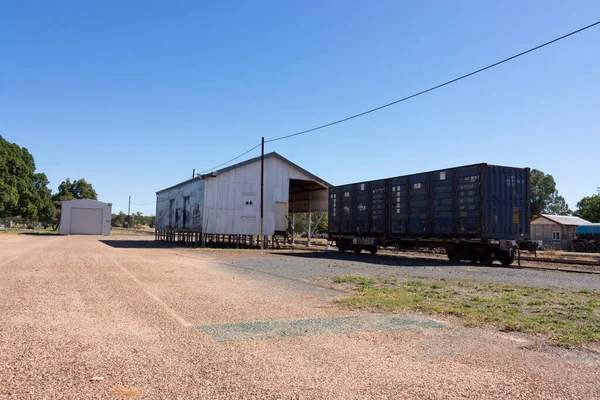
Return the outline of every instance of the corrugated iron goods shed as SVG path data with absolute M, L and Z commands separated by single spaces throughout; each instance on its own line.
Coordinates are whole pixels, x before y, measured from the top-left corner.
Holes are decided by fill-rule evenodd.
M 240 241 L 240 236 L 277 235 L 288 230 L 289 220 L 293 213 L 327 211 L 329 183 L 300 167 L 277 153 L 273 152 L 264 156 L 264 189 L 263 226 L 261 231 L 261 157 L 254 158 L 205 175 L 198 176 L 157 192 L 156 213 L 156 238 L 162 240 L 189 241 L 193 243 L 203 243 L 210 236 L 209 241 L 216 235 L 221 240 L 226 235 L 229 240 Z

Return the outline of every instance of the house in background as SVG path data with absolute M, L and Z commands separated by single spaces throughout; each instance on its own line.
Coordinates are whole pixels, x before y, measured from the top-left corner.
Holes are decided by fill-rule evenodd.
M 591 223 L 579 217 L 569 216 L 563 216 L 542 214 L 531 221 L 531 239 L 537 242 L 547 248 L 551 248 L 559 250 L 572 250 L 572 246 L 571 241 L 575 235 L 575 231 L 578 225 Z

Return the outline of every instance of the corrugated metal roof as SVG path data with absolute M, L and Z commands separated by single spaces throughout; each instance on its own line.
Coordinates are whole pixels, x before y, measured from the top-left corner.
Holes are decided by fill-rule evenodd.
M 561 225 L 565 225 L 576 226 L 584 224 L 589 224 L 590 222 L 581 218 L 574 216 L 566 216 L 552 215 L 542 214 L 541 217 L 543 217 Z
M 295 168 L 304 173 L 315 181 L 321 184 L 323 187 L 328 188 L 332 186 L 332 185 L 301 167 L 275 152 L 272 152 L 264 155 L 265 159 L 272 157 L 276 157 Z M 215 171 L 213 172 L 218 173 L 223 173 L 249 164 L 255 162 L 260 161 L 261 156 L 253 158 Z M 181 186 L 185 185 L 193 181 L 198 180 L 204 179 L 206 177 L 210 177 L 212 173 L 208 173 L 179 183 L 170 187 L 160 190 L 156 192 L 157 194 L 165 191 L 171 189 Z

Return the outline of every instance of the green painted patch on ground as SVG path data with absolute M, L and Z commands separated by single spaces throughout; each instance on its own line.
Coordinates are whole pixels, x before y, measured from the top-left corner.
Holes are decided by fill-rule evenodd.
M 409 310 L 441 315 L 451 315 L 461 318 L 467 326 L 494 325 L 504 330 L 544 335 L 553 345 L 576 346 L 589 342 L 600 341 L 600 293 L 589 290 L 573 291 L 527 286 L 500 284 L 462 280 L 412 281 L 400 282 L 393 278 L 381 279 L 374 279 L 356 275 L 332 277 L 332 282 L 350 284 L 356 292 L 337 301 L 339 305 L 352 309 L 370 309 L 395 312 Z
M 305 319 L 288 321 L 263 321 L 210 325 L 197 325 L 197 328 L 210 336 L 215 340 L 220 342 L 254 340 L 260 340 L 270 338 L 285 338 L 312 335 L 336 335 L 360 332 L 389 331 L 423 328 L 440 328 L 444 326 L 436 321 L 428 320 L 420 321 L 406 318 L 374 315 L 376 316 L 357 316 L 330 318 Z

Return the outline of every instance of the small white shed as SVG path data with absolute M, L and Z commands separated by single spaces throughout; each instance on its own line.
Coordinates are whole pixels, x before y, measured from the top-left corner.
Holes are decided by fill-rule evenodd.
M 112 204 L 88 199 L 66 201 L 62 202 L 60 228 L 59 233 L 62 235 L 68 234 L 91 235 L 110 235 L 111 223 L 111 214 Z

